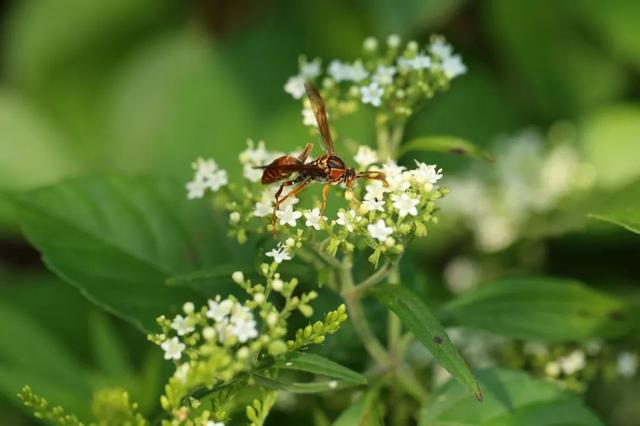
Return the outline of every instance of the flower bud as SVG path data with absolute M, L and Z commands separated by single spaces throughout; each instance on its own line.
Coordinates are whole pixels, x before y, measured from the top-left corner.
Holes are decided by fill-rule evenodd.
M 237 224 L 240 220 L 241 217 L 239 213 L 237 212 L 232 212 L 230 215 L 230 219 L 229 219 L 231 224 Z
M 364 40 L 363 45 L 364 50 L 368 52 L 374 52 L 376 49 L 377 51 L 378 43 L 375 37 L 369 37 Z
M 215 339 L 217 334 L 215 329 L 212 327 L 205 327 L 202 332 L 202 334 L 205 340 L 210 341 Z
M 401 39 L 399 35 L 395 34 L 390 34 L 387 39 L 387 43 L 388 47 L 394 49 L 398 48 L 401 42 Z
M 242 284 L 244 281 L 244 275 L 242 271 L 236 271 L 232 273 L 231 277 L 234 282 L 238 284 Z
M 287 346 L 284 341 L 280 340 L 275 340 L 268 344 L 267 349 L 270 355 L 275 356 L 273 357 L 278 356 L 284 354 L 287 350 Z
M 253 299 L 257 304 L 261 304 L 264 303 L 265 299 L 265 296 L 262 292 L 254 294 Z
M 272 281 L 272 286 L 273 290 L 278 292 L 282 291 L 284 284 L 282 280 L 278 278 L 277 278 Z
M 186 302 L 183 306 L 183 310 L 186 315 L 190 314 L 194 312 L 195 308 L 194 304 L 191 302 Z

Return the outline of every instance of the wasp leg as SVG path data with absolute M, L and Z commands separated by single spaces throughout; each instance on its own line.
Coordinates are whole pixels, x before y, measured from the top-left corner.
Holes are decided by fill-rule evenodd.
M 321 207 L 320 216 L 323 216 L 326 208 L 327 201 L 328 195 L 330 188 L 331 184 L 325 184 L 322 191 L 322 202 Z
M 283 182 L 280 186 L 278 190 L 275 195 L 275 201 L 272 216 L 272 225 L 275 233 L 276 221 L 276 212 L 279 207 L 280 203 L 279 199 L 281 194 L 285 187 L 293 185 L 298 182 L 297 179 L 293 179 L 295 180 L 287 181 Z
M 389 185 L 385 178 L 385 174 L 383 172 L 377 171 L 369 171 L 365 172 L 357 173 L 356 178 L 362 178 L 372 180 L 378 180 L 382 182 L 385 186 Z
M 312 143 L 308 143 L 302 153 L 298 155 L 297 159 L 303 162 L 304 163 L 309 155 L 313 148 L 313 144 Z
M 277 211 L 282 203 L 289 198 L 294 196 L 304 190 L 307 185 L 313 181 L 313 179 L 307 179 L 294 188 L 289 192 L 281 199 L 276 198 L 276 201 L 274 207 L 272 218 L 272 222 L 273 232 L 276 233 L 276 220 L 277 216 L 276 215 Z M 285 186 L 291 185 L 300 181 L 294 180 L 292 181 L 286 182 L 282 184 L 281 189 L 287 184 L 289 184 Z

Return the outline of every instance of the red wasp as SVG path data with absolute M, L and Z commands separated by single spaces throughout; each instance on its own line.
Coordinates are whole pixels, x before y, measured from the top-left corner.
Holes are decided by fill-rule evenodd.
M 331 185 L 343 183 L 349 188 L 353 185 L 354 181 L 360 178 L 380 180 L 387 186 L 384 173 L 378 171 L 356 172 L 354 168 L 347 168 L 343 160 L 336 155 L 330 131 L 324 102 L 317 90 L 313 85 L 306 83 L 305 88 L 313 110 L 325 150 L 324 154 L 312 161 L 306 162 L 307 158 L 312 150 L 313 144 L 309 143 L 297 157 L 289 155 L 282 156 L 263 167 L 264 171 L 261 180 L 264 185 L 284 180 L 275 195 L 275 203 L 272 218 L 272 223 L 275 231 L 276 223 L 276 213 L 280 206 L 285 200 L 298 194 L 306 188 L 312 182 L 324 182 L 322 203 L 320 215 L 324 213 L 326 206 L 328 193 Z M 298 184 L 282 198 L 280 197 L 285 187 Z M 298 173 L 294 179 L 287 180 L 293 173 Z

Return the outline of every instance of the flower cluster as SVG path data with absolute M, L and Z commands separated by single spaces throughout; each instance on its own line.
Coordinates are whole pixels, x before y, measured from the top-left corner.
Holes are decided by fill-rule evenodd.
M 331 114 L 338 116 L 353 112 L 361 105 L 369 105 L 385 113 L 384 119 L 406 119 L 421 101 L 431 97 L 437 92 L 446 88 L 451 80 L 465 73 L 466 69 L 460 56 L 454 53 L 452 47 L 439 36 L 434 36 L 429 44 L 421 47 L 416 41 L 410 41 L 403 45 L 399 36 L 391 34 L 386 41 L 386 49 L 381 48 L 377 38 L 368 38 L 364 41 L 362 57 L 350 62 L 335 59 L 330 61 L 323 73 L 321 61 L 318 57 L 309 63 L 305 57 L 301 57 L 299 63 L 299 72 L 287 80 L 284 90 L 296 99 L 301 99 L 305 93 L 304 84 L 309 81 L 319 83 Z M 303 121 L 305 125 L 316 126 L 309 108 L 306 104 L 303 110 Z
M 291 350 L 297 350 L 313 344 L 323 343 L 325 335 L 335 333 L 346 318 L 344 305 L 326 315 L 327 321 L 309 325 L 319 334 L 300 342 L 297 336 L 304 335 L 306 328 L 295 333 L 296 339 L 287 341 L 288 328 L 287 321 L 293 312 L 297 311 L 307 318 L 314 314 L 310 302 L 318 296 L 314 291 L 295 295 L 298 279 L 285 281 L 277 271 L 277 262 L 270 264 L 262 264 L 260 270 L 265 282 L 255 283 L 245 278 L 242 272 L 235 272 L 230 278 L 246 292 L 246 300 L 242 301 L 232 296 L 226 297 L 217 296 L 209 300 L 207 304 L 197 309 L 193 303 L 186 303 L 183 307 L 183 313 L 172 318 L 158 317 L 161 333 L 150 335 L 149 339 L 162 348 L 165 359 L 176 361 L 177 368 L 165 388 L 165 392 L 161 399 L 162 408 L 175 420 L 199 418 L 203 423 L 220 425 L 228 418 L 221 405 L 204 411 L 198 401 L 198 393 L 204 389 L 208 394 L 214 394 L 218 389 L 247 380 L 249 372 L 269 368 L 266 359 L 279 357 Z M 258 414 L 250 410 L 254 419 Z M 258 405 L 263 408 L 264 401 Z
M 485 252 L 496 252 L 509 247 L 528 227 L 529 221 L 535 216 L 549 211 L 570 195 L 574 195 L 591 187 L 594 181 L 594 170 L 591 165 L 581 160 L 578 153 L 569 142 L 561 141 L 546 152 L 544 148 L 545 142 L 537 132 L 526 131 L 506 140 L 498 141 L 503 149 L 496 149 L 497 154 L 495 166 L 478 171 L 474 170 L 466 176 L 448 179 L 447 184 L 451 191 L 451 196 L 446 199 L 442 206 L 448 217 L 461 219 L 461 222 L 470 226 L 478 247 Z
M 194 179 L 186 184 L 189 199 L 197 198 L 201 198 L 204 196 L 207 189 L 216 192 L 228 183 L 228 179 L 226 171 L 218 168 L 217 163 L 212 159 L 205 160 L 199 157 L 192 165 L 192 166 L 195 171 Z
M 381 255 L 396 256 L 402 253 L 407 242 L 415 236 L 426 236 L 428 222 L 437 220 L 435 202 L 448 191 L 438 185 L 443 172 L 434 165 L 417 162 L 412 170 L 389 160 L 379 165 L 377 152 L 369 147 L 361 146 L 354 158 L 361 171 L 380 171 L 384 173 L 386 182 L 379 180 L 362 181 L 353 188 L 335 186 L 332 190 L 344 199 L 334 218 L 321 214 L 319 199 L 307 207 L 299 207 L 300 199 L 296 197 L 289 197 L 275 212 L 276 235 L 281 240 L 265 254 L 277 264 L 290 259 L 303 242 L 314 241 L 318 249 L 331 256 L 335 256 L 340 249 L 351 253 L 357 245 L 368 245 L 373 251 L 369 259 L 376 265 Z M 276 183 L 264 188 L 252 174 L 244 173 L 249 184 L 238 186 L 237 191 L 229 191 L 225 194 L 232 234 L 242 243 L 250 232 L 266 234 L 273 231 L 271 222 L 274 211 L 275 195 L 281 183 Z M 273 158 L 276 154 L 266 151 L 262 142 L 256 146 L 250 141 L 247 149 L 240 154 L 240 163 L 252 165 Z M 285 197 L 289 189 L 284 189 L 280 197 Z

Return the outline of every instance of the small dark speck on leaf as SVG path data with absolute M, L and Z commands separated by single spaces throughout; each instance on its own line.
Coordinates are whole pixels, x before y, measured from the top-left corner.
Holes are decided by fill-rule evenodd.
M 614 320 L 621 320 L 624 318 L 624 314 L 622 311 L 618 310 L 614 310 L 609 312 L 609 317 Z
M 460 147 L 450 148 L 450 153 L 458 155 L 463 155 L 467 154 L 467 150 L 463 148 Z
M 434 336 L 433 341 L 437 344 L 441 344 L 443 340 L 442 339 L 440 336 Z

